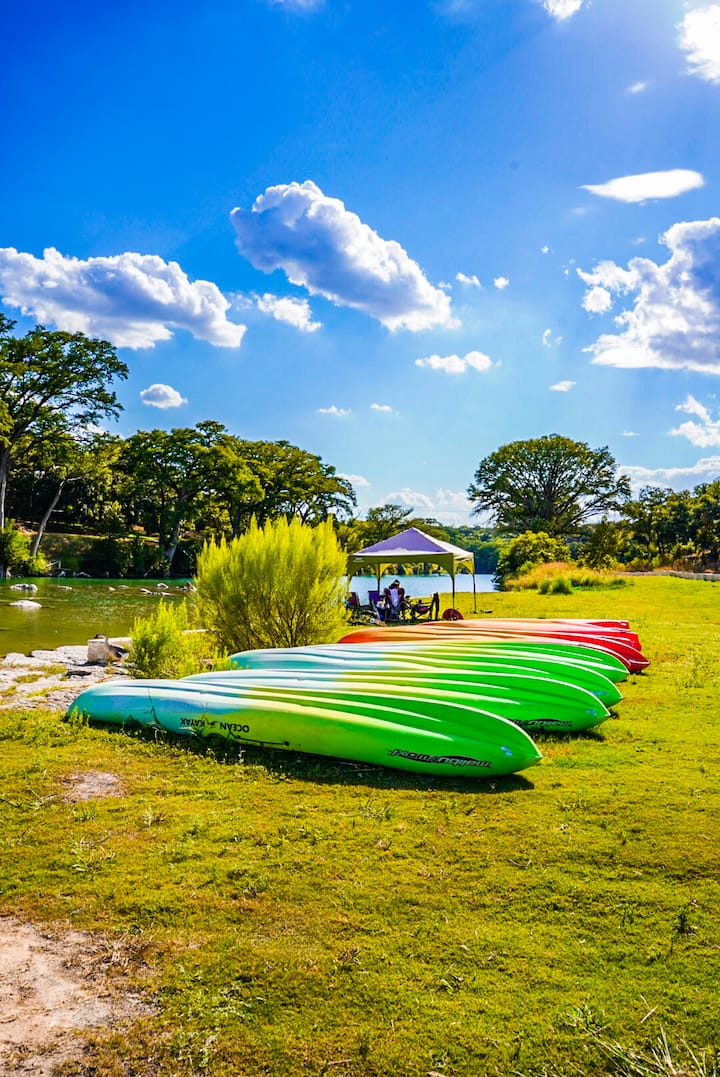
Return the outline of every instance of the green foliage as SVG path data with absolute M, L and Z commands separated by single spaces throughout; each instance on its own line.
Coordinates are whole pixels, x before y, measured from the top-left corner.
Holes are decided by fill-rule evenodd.
M 148 617 L 137 619 L 132 627 L 132 644 L 126 667 L 134 677 L 147 678 L 180 678 L 212 668 L 217 670 L 225 665 L 225 658 L 218 650 L 209 634 L 194 628 L 186 602 L 178 604 L 162 600 L 155 613 Z
M 615 568 L 618 563 L 620 546 L 623 536 L 623 526 L 604 519 L 589 528 L 586 540 L 582 547 L 579 559 L 580 563 L 590 568 L 599 570 Z
M 4 317 L 0 324 L 0 397 L 4 404 L 0 422 L 0 528 L 5 525 L 5 484 L 11 472 L 16 452 L 23 440 L 30 438 L 36 444 L 45 440 L 52 440 L 63 434 L 86 429 L 103 418 L 118 415 L 121 408 L 114 393 L 108 387 L 114 378 L 127 378 L 127 365 L 117 358 L 114 348 L 108 342 L 89 338 L 83 334 L 48 330 L 38 325 L 21 338 L 10 336 L 15 323 Z
M 346 590 L 343 578 L 347 558 L 337 543 L 331 520 L 312 527 L 293 520 L 281 519 L 274 523 L 268 522 L 262 530 L 254 522 L 245 534 L 229 543 L 205 546 L 198 560 L 197 597 L 201 618 L 221 647 L 229 652 L 257 648 L 289 646 L 335 641 L 349 620 L 345 605 Z
M 507 543 L 501 551 L 495 576 L 503 581 L 526 572 L 534 566 L 544 563 L 570 560 L 570 551 L 565 542 L 544 532 L 527 531 Z
M 514 442 L 503 446 L 481 461 L 468 492 L 476 513 L 488 511 L 492 513 L 499 529 L 512 533 L 529 531 L 542 532 L 555 537 L 577 534 L 584 522 L 604 511 L 619 510 L 630 495 L 630 483 L 625 476 L 617 478 L 615 461 L 607 448 L 592 450 L 587 444 L 557 435 L 547 435 L 540 438 Z
M 17 530 L 11 520 L 5 527 L 0 530 L 0 568 L 6 568 L 12 573 L 16 573 L 28 562 L 30 555 L 30 543 L 28 537 Z
M 29 557 L 24 566 L 24 575 L 32 577 L 40 577 L 50 575 L 51 568 L 50 563 L 47 557 L 44 553 L 40 552 L 34 555 Z
M 111 536 L 91 542 L 80 559 L 80 567 L 82 571 L 93 577 L 121 578 L 127 575 L 132 563 L 132 552 L 129 543 L 118 538 Z

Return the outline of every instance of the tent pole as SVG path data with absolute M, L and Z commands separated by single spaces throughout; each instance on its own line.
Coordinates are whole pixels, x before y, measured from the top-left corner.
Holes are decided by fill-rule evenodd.
M 472 577 L 473 581 L 473 612 L 477 613 L 476 583 L 476 579 L 473 565 L 473 573 Z

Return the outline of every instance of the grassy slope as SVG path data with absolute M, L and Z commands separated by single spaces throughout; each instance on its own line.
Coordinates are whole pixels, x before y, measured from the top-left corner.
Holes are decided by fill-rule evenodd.
M 528 593 L 479 596 L 498 615 L 626 616 L 638 630 L 652 663 L 648 674 L 628 681 L 618 715 L 593 736 L 540 741 L 545 758 L 540 768 L 493 784 L 435 780 L 299 757 L 255 752 L 243 764 L 179 746 L 68 726 L 51 717 L 0 715 L 2 826 L 0 833 L 0 911 L 46 922 L 63 922 L 123 938 L 133 955 L 129 975 L 158 994 L 159 1010 L 130 1035 L 99 1035 L 92 1045 L 93 1074 L 361 1075 L 600 1074 L 610 1070 L 591 1032 L 599 1025 L 627 1046 L 640 1046 L 664 1028 L 671 1043 L 703 1048 L 718 1044 L 717 985 L 720 980 L 718 849 L 720 829 L 718 681 L 719 585 L 662 578 L 638 579 L 625 589 L 552 597 Z M 62 778 L 85 767 L 113 771 L 125 782 L 126 796 L 73 807 L 61 801 Z

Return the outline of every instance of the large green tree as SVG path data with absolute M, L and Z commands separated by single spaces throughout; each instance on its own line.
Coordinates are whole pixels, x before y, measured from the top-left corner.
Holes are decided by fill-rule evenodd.
M 125 498 L 130 500 L 133 511 L 145 517 L 144 522 L 159 533 L 159 547 L 168 572 L 171 568 L 183 528 L 191 523 L 212 489 L 214 481 L 215 448 L 226 431 L 223 425 L 207 419 L 192 428 L 175 428 L 171 430 L 139 431 L 127 439 L 119 464 L 124 477 L 123 490 Z
M 528 531 L 544 532 L 552 536 L 566 536 L 577 534 L 588 520 L 603 513 L 620 510 L 630 495 L 630 482 L 626 476 L 618 476 L 615 461 L 607 448 L 593 450 L 587 444 L 559 435 L 546 435 L 539 438 L 512 442 L 502 447 L 482 460 L 468 489 L 474 513 L 489 512 L 501 531 L 518 534 Z
M 356 504 L 356 497 L 351 483 L 337 475 L 334 467 L 323 463 L 320 457 L 282 440 L 273 442 L 236 439 L 235 450 L 238 462 L 243 460 L 248 470 L 238 469 L 239 482 L 228 484 L 225 490 L 218 491 L 225 497 L 234 536 L 246 531 L 253 517 L 261 528 L 267 522 L 282 516 L 299 519 L 303 523 L 315 525 L 336 514 L 351 514 Z M 230 453 L 232 448 L 227 438 L 222 447 Z M 247 471 L 252 477 L 252 483 L 246 480 Z
M 110 386 L 114 378 L 127 378 L 127 367 L 117 356 L 111 344 L 102 340 L 90 339 L 83 334 L 52 331 L 38 325 L 22 337 L 11 336 L 16 323 L 0 314 L 0 490 L 0 530 L 5 526 L 5 507 L 8 481 L 20 444 L 29 438 L 38 443 L 61 434 L 75 434 L 119 413 L 122 408 Z

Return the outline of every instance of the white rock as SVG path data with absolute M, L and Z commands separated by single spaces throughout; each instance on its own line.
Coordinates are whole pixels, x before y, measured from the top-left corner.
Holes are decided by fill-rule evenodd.
M 18 608 L 27 609 L 37 609 L 41 608 L 41 604 L 37 602 L 30 600 L 20 600 L 9 603 L 10 606 Z

